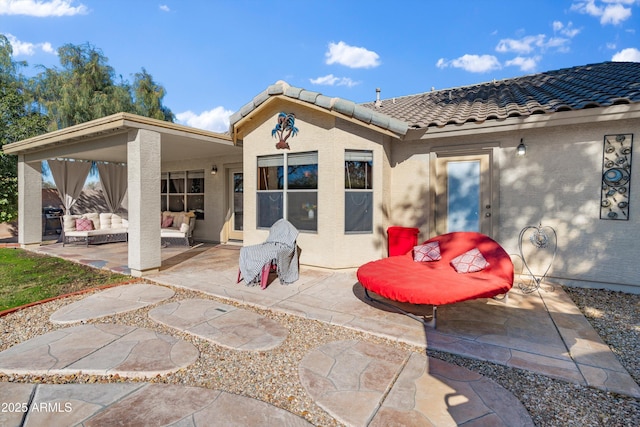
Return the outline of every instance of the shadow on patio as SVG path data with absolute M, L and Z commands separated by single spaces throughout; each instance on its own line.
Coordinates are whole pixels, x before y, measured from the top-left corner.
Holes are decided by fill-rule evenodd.
M 190 248 L 174 246 L 162 248 L 162 270 L 145 277 L 158 283 L 192 290 L 246 305 L 279 311 L 354 329 L 426 349 L 438 350 L 539 373 L 551 377 L 640 398 L 640 389 L 560 286 L 544 286 L 538 291 L 526 295 L 514 285 L 507 302 L 488 299 L 482 299 L 438 307 L 438 329 L 425 328 L 423 324 L 375 303 L 366 302 L 362 286 L 357 281 L 354 270 L 338 271 L 301 266 L 299 281 L 283 287 L 273 275 L 267 289 L 237 283 L 239 246 L 227 245 L 200 244 Z M 85 247 L 51 244 L 39 247 L 38 251 L 93 266 L 126 273 L 127 247 L 126 242 Z M 430 314 L 430 307 L 419 308 L 418 314 Z

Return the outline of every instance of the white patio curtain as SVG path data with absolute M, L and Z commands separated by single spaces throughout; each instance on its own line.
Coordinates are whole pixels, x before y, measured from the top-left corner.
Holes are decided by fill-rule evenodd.
M 64 206 L 65 214 L 69 214 L 71 208 L 76 202 L 82 190 L 88 175 L 91 168 L 92 162 L 86 161 L 74 161 L 53 159 L 47 161 L 57 189 Z
M 128 184 L 127 179 L 127 168 L 125 164 L 111 163 L 97 163 L 103 195 L 111 213 L 118 212 L 126 194 Z

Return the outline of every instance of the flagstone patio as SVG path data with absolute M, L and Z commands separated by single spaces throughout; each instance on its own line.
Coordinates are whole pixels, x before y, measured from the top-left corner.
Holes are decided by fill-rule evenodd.
M 291 285 L 281 286 L 275 277 L 267 289 L 237 283 L 239 247 L 231 245 L 201 245 L 191 248 L 171 247 L 162 249 L 162 269 L 146 278 L 158 283 L 198 291 L 231 301 L 306 317 L 362 331 L 424 348 L 439 350 L 534 372 L 555 378 L 639 398 L 640 389 L 560 286 L 547 286 L 527 295 L 514 286 L 507 301 L 481 299 L 438 308 L 438 328 L 434 330 L 406 316 L 366 302 L 362 287 L 358 284 L 354 270 L 338 271 L 302 267 L 299 281 Z M 38 251 L 90 265 L 126 272 L 127 249 L 126 242 L 86 247 L 64 247 L 60 244 L 41 246 Z M 428 315 L 431 308 L 405 307 L 417 314 Z

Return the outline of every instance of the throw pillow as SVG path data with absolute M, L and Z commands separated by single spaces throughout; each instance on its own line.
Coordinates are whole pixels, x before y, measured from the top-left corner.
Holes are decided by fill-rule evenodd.
M 474 248 L 455 258 L 451 262 L 451 264 L 458 273 L 468 273 L 477 272 L 482 270 L 489 266 L 489 264 L 484 257 L 478 248 Z
M 189 224 L 183 223 L 182 223 L 180 227 L 180 232 L 185 233 L 189 231 Z
M 426 262 L 437 261 L 441 259 L 440 247 L 438 241 L 434 241 L 417 246 L 414 247 L 414 261 L 419 262 Z
M 94 228 L 93 221 L 87 218 L 80 218 L 76 219 L 76 231 L 89 231 L 94 230 Z
M 172 226 L 173 222 L 173 218 L 172 216 L 168 216 L 164 218 L 161 225 L 162 228 L 168 228 Z

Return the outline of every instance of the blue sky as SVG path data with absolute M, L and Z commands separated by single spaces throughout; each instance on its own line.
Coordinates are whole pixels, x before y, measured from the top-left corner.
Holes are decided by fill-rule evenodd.
M 59 66 L 55 51 L 65 43 L 80 44 L 88 42 L 101 50 L 117 73 L 130 82 L 143 66 L 167 91 L 164 102 L 176 115 L 179 123 L 220 132 L 227 130 L 229 116 L 274 82 L 285 79 L 291 85 L 358 102 L 375 100 L 375 88 L 381 88 L 382 99 L 512 77 L 574 66 L 613 60 L 640 61 L 640 0 L 465 0 L 325 1 L 107 0 L 0 0 L 0 32 L 9 38 L 14 50 L 14 59 L 28 61 L 29 67 L 22 71 L 29 76 L 36 73 L 38 64 L 47 67 Z

